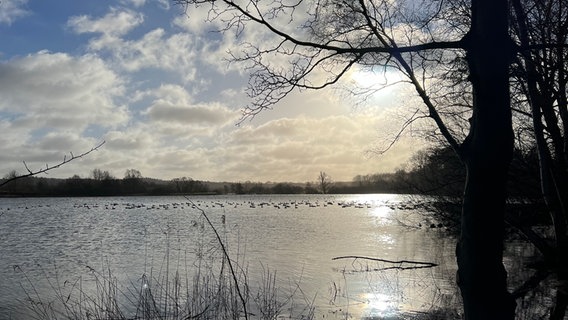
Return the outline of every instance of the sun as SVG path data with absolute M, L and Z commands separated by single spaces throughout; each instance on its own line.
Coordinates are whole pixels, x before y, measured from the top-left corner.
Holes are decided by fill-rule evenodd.
M 403 76 L 401 72 L 391 67 L 377 66 L 378 67 L 364 68 L 357 67 L 349 74 L 352 84 L 361 89 L 374 90 L 384 90 L 392 87 L 404 80 Z

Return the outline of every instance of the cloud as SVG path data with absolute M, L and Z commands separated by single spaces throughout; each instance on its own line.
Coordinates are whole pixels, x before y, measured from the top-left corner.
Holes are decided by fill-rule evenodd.
M 143 15 L 126 9 L 119 9 L 110 7 L 110 12 L 103 17 L 98 19 L 93 19 L 92 17 L 85 15 L 71 17 L 67 24 L 71 29 L 73 31 L 78 34 L 89 33 L 99 33 L 107 35 L 118 36 L 125 35 L 133 29 L 143 23 L 144 19 Z
M 145 95 L 151 99 L 147 108 L 141 111 L 141 115 L 147 117 L 148 125 L 153 128 L 154 133 L 163 135 L 168 137 L 169 141 L 176 140 L 180 142 L 191 140 L 199 136 L 205 138 L 211 139 L 226 127 L 232 127 L 236 123 L 240 113 L 225 106 L 218 102 L 207 102 L 195 103 L 191 95 L 180 85 L 163 85 L 153 90 L 148 91 Z
M 125 130 L 117 131 L 115 130 L 107 132 L 105 136 L 105 140 L 107 144 L 106 148 L 122 153 L 126 152 L 131 153 L 131 152 L 149 150 L 158 145 L 154 136 L 151 131 L 143 130 L 141 126 Z
M 20 18 L 27 16 L 32 13 L 22 8 L 27 4 L 28 0 L 3 0 L 0 4 L 0 24 L 4 24 L 11 25 L 15 21 Z
M 195 55 L 193 51 L 193 47 L 194 43 L 189 35 L 179 33 L 168 36 L 164 29 L 156 29 L 147 33 L 139 40 L 122 42 L 120 46 L 108 46 L 105 48 L 114 53 L 117 62 L 127 70 L 131 72 L 147 68 L 153 68 L 174 71 L 180 71 L 187 77 L 195 72 L 194 70 Z M 92 48 L 97 48 L 97 45 Z
M 110 54 L 109 62 L 122 69 L 127 72 L 135 72 L 153 69 L 176 73 L 186 82 L 195 80 L 197 57 L 196 50 L 197 46 L 191 35 L 186 33 L 176 33 L 172 34 L 161 28 L 157 28 L 145 33 L 141 37 L 134 39 L 128 39 L 120 36 L 127 31 L 126 28 L 122 32 L 110 33 L 104 33 L 97 37 L 90 39 L 88 46 L 89 50 L 94 53 Z
M 259 176 L 274 181 L 291 181 L 302 182 L 308 177 L 315 177 L 319 171 L 325 171 L 337 180 L 349 180 L 358 174 L 393 171 L 406 161 L 416 149 L 401 147 L 391 153 L 369 158 L 368 153 L 376 142 L 376 130 L 382 121 L 381 117 L 371 117 L 367 114 L 354 114 L 339 116 L 330 116 L 322 118 L 298 117 L 273 120 L 256 127 L 250 126 L 239 129 L 227 136 L 223 150 L 218 150 L 221 158 L 226 159 L 224 174 L 250 181 L 250 177 Z
M 146 4 L 146 0 L 121 0 L 121 3 L 130 4 L 134 6 L 135 7 L 141 7 L 145 5 Z
M 186 125 L 205 126 L 222 125 L 226 124 L 227 120 L 231 119 L 231 111 L 218 104 L 198 105 L 189 106 L 187 105 L 173 105 L 166 102 L 158 102 L 149 107 L 144 114 L 148 115 L 152 121 L 172 123 L 181 123 Z
M 95 124 L 105 127 L 114 127 L 124 123 L 130 118 L 125 108 L 115 101 L 124 93 L 123 81 L 117 74 L 107 68 L 102 60 L 92 55 L 73 57 L 64 53 L 50 53 L 46 51 L 7 61 L 0 62 L 0 93 L 3 98 L 0 102 L 0 111 L 11 114 L 12 120 L 12 128 L 23 127 L 30 127 L 35 129 L 48 128 L 63 131 L 67 130 L 76 131 L 82 131 L 90 125 Z
M 157 2 L 160 6 L 161 8 L 165 10 L 169 10 L 171 6 L 170 5 L 170 1 L 168 0 L 157 0 Z

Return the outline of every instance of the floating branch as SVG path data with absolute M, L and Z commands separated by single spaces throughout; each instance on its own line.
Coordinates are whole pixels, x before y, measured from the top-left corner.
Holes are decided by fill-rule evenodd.
M 48 174 L 48 171 L 58 168 L 76 159 L 81 158 L 102 147 L 105 141 L 103 141 L 88 151 L 83 153 L 76 156 L 70 151 L 70 156 L 68 159 L 66 154 L 63 159 L 60 163 L 51 166 L 46 164 L 45 168 L 35 171 L 31 170 L 28 166 L 24 160 L 23 163 L 25 168 L 28 173 L 23 175 L 16 176 L 5 180 L 1 183 L 0 182 L 0 187 L 15 180 L 33 176 L 44 173 Z
M 343 256 L 332 258 L 332 260 L 349 259 L 353 259 L 353 263 L 357 260 L 365 260 L 377 262 L 381 262 L 387 264 L 392 264 L 392 266 L 370 269 L 365 271 L 381 271 L 394 269 L 399 270 L 409 270 L 414 269 L 429 268 L 438 266 L 438 264 L 430 262 L 426 262 L 407 260 L 400 260 L 396 261 L 378 258 L 367 257 L 363 256 L 357 256 L 352 255 L 348 256 Z

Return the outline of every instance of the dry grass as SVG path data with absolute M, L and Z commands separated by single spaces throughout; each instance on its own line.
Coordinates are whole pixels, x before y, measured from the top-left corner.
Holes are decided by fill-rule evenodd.
M 47 296 L 35 284 L 37 279 L 30 279 L 24 270 L 19 267 L 15 269 L 22 274 L 24 280 L 22 284 L 26 297 L 22 304 L 26 309 L 26 319 L 91 319 L 95 320 L 144 319 L 162 319 L 166 320 L 195 319 L 314 319 L 314 308 L 311 300 L 305 297 L 299 286 L 285 290 L 278 288 L 276 273 L 263 266 L 264 271 L 257 284 L 249 281 L 244 255 L 238 252 L 234 255 L 237 259 L 230 256 L 221 235 L 210 224 L 217 236 L 217 241 L 213 243 L 199 242 L 198 250 L 190 256 L 185 252 L 170 250 L 169 239 L 163 261 L 157 268 L 149 266 L 149 271 L 142 274 L 135 280 L 125 283 L 113 272 L 107 260 L 97 269 L 85 265 L 87 272 L 72 280 L 63 280 L 55 265 L 49 272 L 40 267 L 52 293 Z M 208 219 L 201 222 L 202 228 Z

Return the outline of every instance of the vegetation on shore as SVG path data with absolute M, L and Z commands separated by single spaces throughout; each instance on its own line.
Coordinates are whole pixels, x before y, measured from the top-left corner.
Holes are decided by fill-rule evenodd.
M 222 182 L 202 181 L 187 177 L 183 177 L 166 180 L 143 177 L 139 170 L 132 169 L 126 170 L 123 178 L 116 178 L 106 170 L 94 169 L 89 177 L 83 178 L 77 175 L 64 179 L 59 179 L 36 176 L 25 177 L 13 181 L 0 189 L 0 196 L 110 196 L 155 195 L 206 194 L 338 194 L 391 193 L 433 195 L 442 196 L 461 197 L 465 178 L 465 168 L 451 149 L 447 147 L 429 149 L 418 153 L 400 169 L 392 173 L 379 173 L 354 176 L 351 182 L 333 181 L 329 175 L 323 171 L 314 176 L 315 180 L 303 183 L 285 182 Z M 509 193 L 512 197 L 533 198 L 540 198 L 537 157 L 535 153 L 526 153 L 516 152 L 510 176 Z M 18 177 L 18 172 L 12 171 L 3 177 L 0 182 Z

